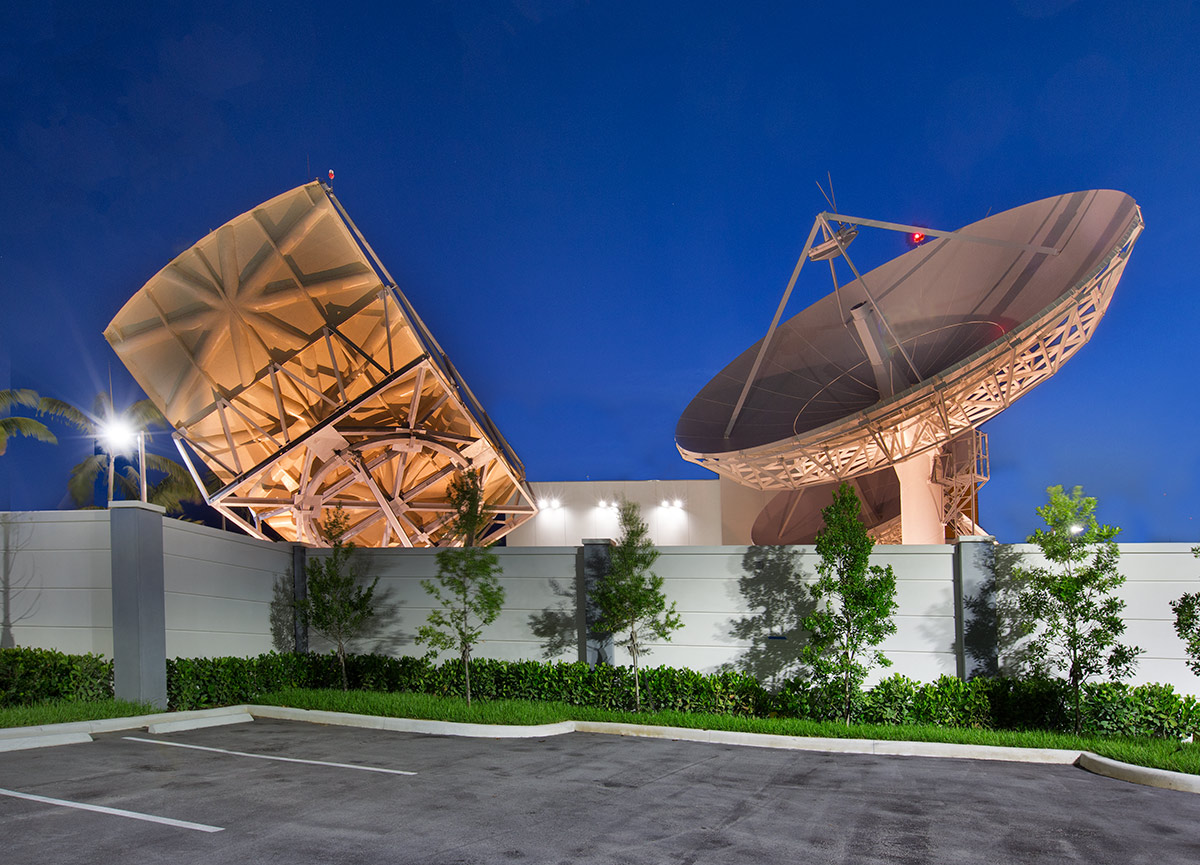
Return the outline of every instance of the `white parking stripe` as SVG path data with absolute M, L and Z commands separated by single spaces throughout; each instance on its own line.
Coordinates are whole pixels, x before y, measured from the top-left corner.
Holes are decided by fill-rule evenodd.
M 46 797 L 0 788 L 0 795 L 47 804 L 135 819 L 175 827 L 210 833 L 224 831 L 223 827 L 218 827 L 120 809 Z
M 333 767 L 400 775 L 416 775 L 416 772 L 369 766 L 267 755 L 250 753 L 183 743 L 137 737 L 127 736 L 123 739 L 131 741 L 198 750 L 236 756 L 267 760 Z

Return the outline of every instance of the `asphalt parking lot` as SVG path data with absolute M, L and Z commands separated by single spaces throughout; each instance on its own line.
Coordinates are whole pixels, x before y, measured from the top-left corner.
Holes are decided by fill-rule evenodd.
M 1200 797 L 1099 777 L 1074 767 L 967 760 L 827 754 L 575 733 L 541 739 L 473 739 L 261 720 L 152 737 L 143 730 L 98 735 L 93 743 L 0 754 L 0 822 L 4 863 L 309 863 L 490 863 L 494 862 L 755 863 L 1164 863 L 1200 862 Z

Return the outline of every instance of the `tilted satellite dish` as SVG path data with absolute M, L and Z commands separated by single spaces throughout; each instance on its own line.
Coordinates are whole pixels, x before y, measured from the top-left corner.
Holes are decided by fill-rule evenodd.
M 343 507 L 351 523 L 346 536 L 362 546 L 434 546 L 458 543 L 447 531 L 453 514 L 447 500 L 448 483 L 470 468 L 481 474 L 485 501 L 496 517 L 482 541 L 496 541 L 536 512 L 523 467 L 328 187 L 316 181 L 285 193 L 231 220 L 170 262 L 125 304 L 105 331 L 105 338 L 174 428 L 176 444 L 199 487 L 204 489 L 193 451 L 215 474 L 219 489 L 206 495 L 211 505 L 250 534 L 263 538 L 266 525 L 285 539 L 322 544 L 319 526 L 331 508 Z
M 678 422 L 675 441 L 683 457 L 744 485 L 764 490 L 804 491 L 809 510 L 827 505 L 828 495 L 810 495 L 809 488 L 859 478 L 890 468 L 897 474 L 901 495 L 901 536 L 906 543 L 940 543 L 947 535 L 976 532 L 975 491 L 986 478 L 986 443 L 976 428 L 1050 376 L 1091 337 L 1109 302 L 1144 222 L 1133 198 L 1114 190 L 1092 190 L 1057 196 L 992 215 L 955 233 L 822 212 L 817 218 L 766 336 L 731 362 L 691 401 Z M 930 240 L 862 276 L 851 262 L 845 248 L 853 225 L 924 234 Z M 835 291 L 783 323 L 778 324 L 804 262 L 829 259 Z M 779 538 L 799 537 L 807 516 L 792 492 L 770 503 L 756 524 L 755 543 L 783 543 Z M 856 278 L 839 287 L 833 265 L 836 258 L 844 258 Z

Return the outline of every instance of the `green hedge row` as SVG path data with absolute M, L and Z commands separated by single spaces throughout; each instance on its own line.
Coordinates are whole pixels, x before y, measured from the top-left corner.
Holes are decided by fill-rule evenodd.
M 854 721 L 883 724 L 928 724 L 959 727 L 1068 731 L 1073 728 L 1068 685 L 1057 679 L 977 678 L 966 682 L 947 676 L 926 684 L 895 674 L 855 697 L 852 715 Z M 641 670 L 643 704 L 652 709 L 749 716 L 791 716 L 825 720 L 841 718 L 841 695 L 812 686 L 800 677 L 787 682 L 777 694 L 768 693 L 752 676 L 734 672 L 706 675 L 689 670 L 660 667 Z M 288 688 L 339 688 L 340 676 L 335 655 L 269 653 L 253 658 L 174 659 L 167 662 L 168 702 L 173 711 L 252 702 L 263 693 Z M 471 662 L 472 695 L 480 699 L 522 699 L 551 701 L 616 710 L 633 710 L 634 688 L 632 668 L 578 663 L 478 659 Z M 1136 686 L 1101 681 L 1083 686 L 1081 727 L 1088 734 L 1176 738 L 1200 732 L 1200 705 L 1194 697 L 1177 695 L 1170 686 L 1153 684 Z M 24 705 L 50 699 L 98 699 L 112 696 L 112 663 L 97 655 L 70 655 L 42 649 L 0 649 L 0 706 Z M 410 691 L 441 695 L 461 695 L 465 692 L 461 663 L 454 659 L 438 665 L 425 658 L 353 654 L 346 659 L 350 688 L 375 691 Z
M 1019 679 L 1003 678 L 980 678 L 964 681 L 946 675 L 932 683 L 918 683 L 897 674 L 880 682 L 861 697 L 858 718 L 869 723 L 913 723 L 946 726 L 1067 732 L 1073 731 L 1070 688 L 1064 680 L 1044 678 Z M 1083 685 L 1081 697 L 1081 729 L 1084 734 L 1176 738 L 1200 732 L 1200 704 L 1194 697 L 1176 694 L 1170 685 L 1150 684 L 1135 686 L 1111 682 L 1096 682 Z
M 334 655 L 282 655 L 271 653 L 252 658 L 179 659 L 168 662 L 168 696 L 170 709 L 193 709 L 251 701 L 262 693 L 290 687 L 327 688 L 340 687 L 340 677 Z M 632 668 L 577 663 L 475 659 L 471 663 L 472 696 L 481 699 L 520 699 L 554 701 L 618 710 L 634 708 L 634 682 Z M 762 713 L 767 695 L 752 676 L 739 673 L 705 675 L 690 670 L 661 667 L 641 670 L 642 702 L 654 708 L 707 713 L 749 715 Z M 455 660 L 436 665 L 424 658 L 375 655 L 347 655 L 346 662 L 350 689 L 381 691 L 410 691 L 441 695 L 462 695 L 466 690 L 461 662 Z
M 883 724 L 922 724 L 974 728 L 1070 731 L 1073 727 L 1067 683 L 1056 679 L 977 678 L 966 682 L 949 676 L 924 684 L 897 674 L 856 695 L 852 716 L 854 721 Z M 689 670 L 660 667 L 641 670 L 642 701 L 649 708 L 732 715 L 789 716 L 826 720 L 841 718 L 841 697 L 838 693 L 812 687 L 804 679 L 792 679 L 776 694 L 769 694 L 752 676 L 734 672 L 706 675 Z M 341 685 L 334 655 L 280 655 L 272 653 L 249 659 L 229 658 L 168 661 L 168 690 L 172 709 L 190 709 L 252 701 L 261 693 L 289 687 L 335 688 Z M 632 710 L 635 704 L 632 668 L 576 663 L 477 659 L 471 662 L 472 693 L 476 698 L 548 700 L 615 710 Z M 1195 698 L 1176 694 L 1170 686 L 1153 684 L 1137 686 L 1103 682 L 1084 685 L 1082 700 L 1083 731 L 1088 734 L 1167 737 L 1172 738 L 1200 732 L 1200 705 Z M 465 692 L 461 663 L 454 659 L 437 666 L 424 658 L 359 655 L 347 657 L 347 675 L 352 690 L 407 691 L 460 696 Z
M 48 700 L 94 700 L 113 697 L 113 663 L 97 654 L 70 655 L 54 650 L 27 648 L 0 648 L 0 708 L 27 705 Z

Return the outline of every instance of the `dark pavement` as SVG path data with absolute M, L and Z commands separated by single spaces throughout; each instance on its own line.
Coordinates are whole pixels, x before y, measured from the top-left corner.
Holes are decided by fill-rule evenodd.
M 260 720 L 253 723 L 151 737 L 143 731 L 100 735 L 94 743 L 0 754 L 0 789 L 221 828 L 218 833 L 0 795 L 1 860 L 5 865 L 95 863 L 579 863 L 948 863 L 1200 863 L 1200 795 L 1149 788 L 1096 776 L 1074 767 L 941 759 L 838 755 L 581 734 L 526 740 L 479 740 Z M 300 762 L 283 762 L 129 740 L 129 736 L 271 756 L 416 772 L 403 775 Z

